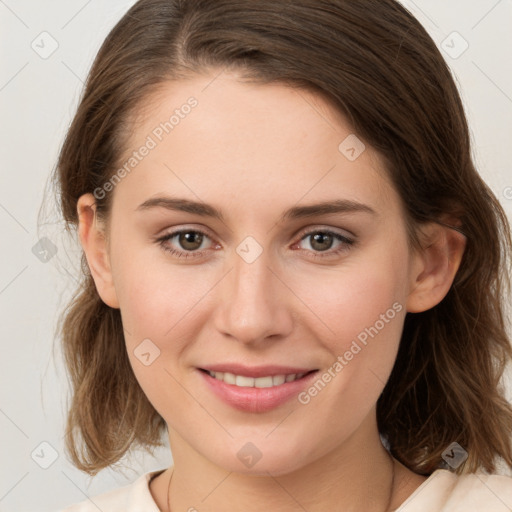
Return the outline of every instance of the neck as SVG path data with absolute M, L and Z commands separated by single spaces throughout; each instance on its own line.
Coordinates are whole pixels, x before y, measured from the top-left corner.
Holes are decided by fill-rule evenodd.
M 259 475 L 230 472 L 206 459 L 196 452 L 177 432 L 170 430 L 170 443 L 175 466 L 158 477 L 161 481 L 152 486 L 152 493 L 161 511 L 168 511 L 167 498 L 168 486 L 170 490 L 170 510 L 194 510 L 194 506 L 202 512 L 234 511 L 243 510 L 248 512 L 266 510 L 321 512 L 327 509 L 334 510 L 376 512 L 388 512 L 399 505 L 394 491 L 404 468 L 398 464 L 393 464 L 393 460 L 382 445 L 375 421 L 360 427 L 356 433 L 342 445 L 329 450 L 327 454 L 285 475 L 276 475 L 269 471 Z M 423 480 L 415 481 L 416 487 Z

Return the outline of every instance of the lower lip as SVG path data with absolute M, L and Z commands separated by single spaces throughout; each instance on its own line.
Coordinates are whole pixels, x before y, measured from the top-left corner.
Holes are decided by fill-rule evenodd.
M 267 388 L 244 387 L 228 384 L 223 381 L 214 378 L 204 371 L 198 370 L 208 386 L 218 397 L 231 406 L 242 411 L 256 413 L 267 412 L 285 403 L 300 393 L 311 381 L 318 372 L 316 371 L 309 374 L 298 380 Z

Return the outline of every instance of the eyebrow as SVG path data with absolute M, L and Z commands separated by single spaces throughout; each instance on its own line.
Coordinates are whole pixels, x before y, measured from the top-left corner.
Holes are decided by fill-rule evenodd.
M 292 220 L 322 215 L 341 213 L 367 213 L 373 215 L 378 215 L 376 211 L 368 205 L 352 200 L 342 199 L 338 200 L 322 202 L 310 205 L 300 206 L 295 206 L 285 211 L 279 221 Z M 147 200 L 140 204 L 135 211 L 143 211 L 155 208 L 162 208 L 173 211 L 181 211 L 201 216 L 214 218 L 219 220 L 224 223 L 225 219 L 221 211 L 209 204 L 185 199 L 169 197 L 155 197 Z

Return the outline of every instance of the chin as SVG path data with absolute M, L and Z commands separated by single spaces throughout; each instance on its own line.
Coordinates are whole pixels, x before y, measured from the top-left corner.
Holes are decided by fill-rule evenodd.
M 305 456 L 303 442 L 300 447 L 293 443 L 286 444 L 283 439 L 277 438 L 272 442 L 265 438 L 266 433 L 259 438 L 255 436 L 241 440 L 231 440 L 230 446 L 224 446 L 224 451 L 210 454 L 203 452 L 204 456 L 209 458 L 211 462 L 227 471 L 242 474 L 256 476 L 279 476 L 291 473 L 306 465 L 309 458 Z M 311 453 L 311 461 L 316 458 Z

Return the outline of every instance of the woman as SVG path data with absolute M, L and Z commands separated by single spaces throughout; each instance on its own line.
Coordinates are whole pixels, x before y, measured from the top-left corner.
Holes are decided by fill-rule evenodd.
M 142 0 L 136 3 L 106 38 L 90 73 L 84 95 L 61 152 L 56 176 L 64 219 L 77 228 L 84 253 L 84 283 L 62 318 L 62 335 L 68 368 L 73 381 L 73 399 L 68 417 L 67 446 L 75 466 L 91 474 L 117 462 L 134 443 L 150 449 L 168 435 L 174 466 L 141 476 L 134 484 L 71 507 L 67 511 L 173 510 L 358 510 L 371 511 L 506 510 L 512 506 L 512 478 L 493 474 L 497 457 L 512 467 L 512 411 L 499 384 L 504 368 L 512 356 L 504 314 L 511 243 L 510 228 L 501 206 L 473 167 L 466 119 L 454 81 L 436 46 L 418 22 L 396 1 Z

